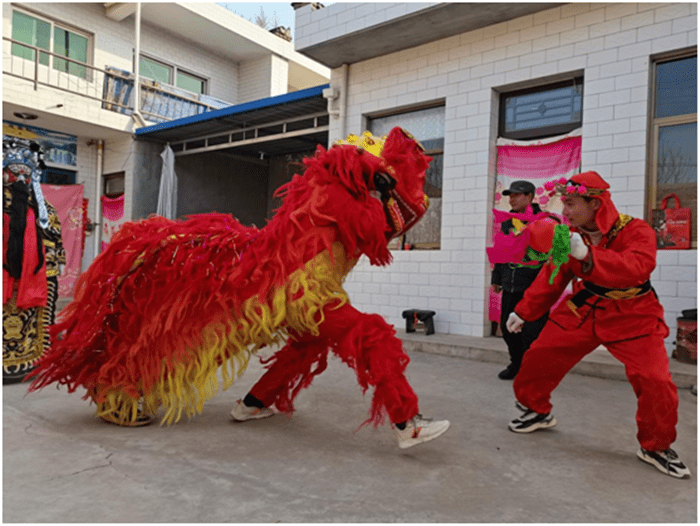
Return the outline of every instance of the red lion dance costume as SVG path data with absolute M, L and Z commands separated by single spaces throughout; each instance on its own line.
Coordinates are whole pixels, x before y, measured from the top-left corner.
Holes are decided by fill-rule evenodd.
M 404 233 L 424 215 L 429 201 L 423 190 L 426 170 L 431 160 L 416 140 L 400 128 L 393 129 L 385 141 L 366 133 L 361 137 L 352 136 L 327 150 L 320 146 L 313 157 L 305 159 L 307 170 L 277 191 L 285 201 L 269 224 L 261 229 L 243 226 L 227 214 L 201 214 L 178 222 L 155 216 L 143 221 L 126 223 L 78 282 L 74 300 L 61 314 L 51 351 L 41 361 L 29 390 L 36 390 L 54 382 L 67 385 L 70 393 L 83 386 L 98 406 L 98 416 L 116 415 L 116 423 L 130 425 L 141 415 L 140 400 L 146 415 L 164 409 L 162 422 L 170 423 L 202 411 L 203 404 L 219 391 L 217 372 L 221 370 L 224 390 L 244 372 L 251 356 L 263 347 L 288 342 L 270 358 L 261 397 L 281 411 L 292 412 L 294 397 L 326 368 L 329 349 L 355 370 L 361 388 L 375 387 L 368 421 L 376 426 L 383 422 L 386 413 L 395 425 L 417 418 L 419 400 L 403 375 L 409 360 L 393 328 L 377 314 L 363 314 L 352 307 L 341 284 L 362 254 L 374 265 L 387 265 L 392 260 L 387 241 Z M 439 424 L 441 435 L 449 422 L 421 423 L 428 427 Z M 411 430 L 418 437 L 421 425 Z

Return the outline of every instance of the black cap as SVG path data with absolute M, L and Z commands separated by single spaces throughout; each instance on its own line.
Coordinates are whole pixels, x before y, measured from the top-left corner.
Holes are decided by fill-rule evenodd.
M 512 183 L 509 189 L 503 191 L 502 194 L 506 196 L 510 195 L 511 193 L 524 194 L 534 194 L 536 189 L 534 185 L 527 181 L 520 180 Z

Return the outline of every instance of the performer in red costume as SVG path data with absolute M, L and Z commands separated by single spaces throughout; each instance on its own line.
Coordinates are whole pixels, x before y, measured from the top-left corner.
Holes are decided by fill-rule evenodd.
M 587 172 L 547 185 L 563 195 L 564 215 L 571 224 L 570 259 L 549 284 L 554 265 L 548 263 L 509 317 L 508 329 L 517 332 L 526 320 L 536 320 L 548 311 L 561 295 L 569 282 L 574 280 L 572 294 L 552 312 L 545 328 L 526 354 L 521 369 L 514 382 L 515 395 L 523 415 L 508 424 L 511 431 L 525 433 L 554 426 L 556 422 L 552 413 L 551 394 L 569 370 L 586 355 L 602 344 L 625 365 L 628 378 L 638 399 L 637 424 L 640 447 L 637 456 L 666 474 L 678 478 L 690 478 L 690 472 L 670 446 L 675 441 L 678 403 L 677 389 L 672 380 L 664 339 L 670 332 L 664 321 L 664 312 L 648 279 L 656 264 L 656 240 L 654 230 L 645 222 L 619 213 L 612 202 L 608 184 L 595 172 Z
M 124 224 L 77 284 L 74 301 L 64 309 L 53 333 L 57 336 L 50 352 L 40 361 L 31 391 L 54 382 L 67 385 L 70 393 L 82 386 L 97 405 L 97 415 L 124 427 L 141 425 L 162 408 L 164 422 L 177 421 L 184 412 L 192 417 L 219 390 L 218 373 L 222 375 L 225 389 L 244 372 L 249 360 L 262 347 L 287 343 L 269 359 L 269 371 L 253 392 L 263 404 L 291 413 L 295 396 L 326 368 L 329 350 L 354 369 L 362 389 L 375 388 L 368 423 L 381 424 L 388 415 L 402 449 L 436 438 L 448 429 L 449 421 L 431 421 L 420 416 L 417 397 L 403 375 L 409 359 L 394 331 L 379 315 L 361 313 L 352 307 L 341 284 L 361 256 L 366 255 L 371 264 L 386 265 L 392 260 L 387 241 L 403 234 L 423 216 L 429 203 L 424 191 L 425 173 L 431 159 L 411 135 L 395 127 L 385 140 L 367 133 L 350 137 L 327 150 L 319 146 L 315 155 L 304 160 L 308 168 L 279 191 L 285 201 L 265 228 L 246 227 L 226 214 L 200 214 L 178 222 L 159 217 Z M 272 415 L 269 409 L 239 405 L 239 420 Z

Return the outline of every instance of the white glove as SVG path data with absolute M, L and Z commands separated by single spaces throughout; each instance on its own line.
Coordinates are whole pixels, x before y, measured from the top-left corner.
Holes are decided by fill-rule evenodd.
M 578 233 L 573 233 L 570 238 L 570 244 L 571 256 L 576 259 L 583 260 L 588 254 L 589 248 L 584 242 L 580 234 Z
M 509 332 L 513 333 L 517 333 L 521 332 L 524 322 L 524 320 L 518 316 L 515 312 L 511 312 L 506 323 L 506 327 Z
M 64 264 L 60 264 L 58 265 L 59 271 L 59 275 L 62 276 L 64 272 L 65 265 Z

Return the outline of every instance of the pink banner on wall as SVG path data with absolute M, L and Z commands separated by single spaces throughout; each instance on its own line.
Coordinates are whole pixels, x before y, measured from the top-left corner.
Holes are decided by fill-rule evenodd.
M 581 151 L 582 137 L 569 137 L 547 144 L 535 144 L 527 146 L 513 145 L 498 145 L 498 156 L 497 173 L 501 176 L 506 176 L 518 179 L 549 178 L 555 178 L 578 168 L 581 160 Z
M 103 224 L 102 228 L 101 250 L 104 250 L 112 237 L 125 221 L 124 214 L 124 194 L 116 198 L 110 198 L 106 196 L 101 196 Z
M 83 196 L 84 190 L 83 185 L 51 185 L 41 184 L 42 192 L 45 198 L 56 210 L 61 223 L 61 231 L 62 241 L 66 254 L 66 264 L 63 272 L 58 278 L 58 291 L 59 297 L 72 297 L 76 281 L 80 274 L 82 261 L 83 217 Z

